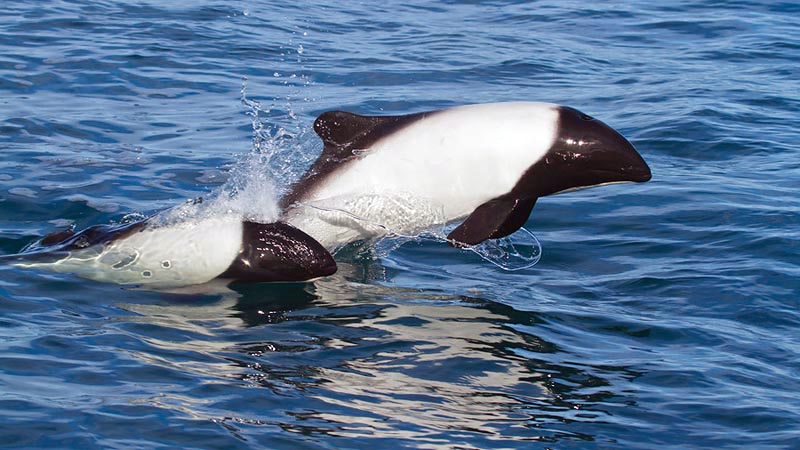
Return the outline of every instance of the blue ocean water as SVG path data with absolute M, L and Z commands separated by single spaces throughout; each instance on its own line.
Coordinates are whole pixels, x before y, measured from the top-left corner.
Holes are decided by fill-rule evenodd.
M 760 448 L 800 447 L 800 129 L 800 6 L 794 2 L 743 0 L 696 2 L 448 1 L 354 2 L 188 1 L 54 1 L 4 3 L 0 20 L 0 254 L 14 253 L 52 230 L 120 221 L 131 214 L 147 214 L 213 193 L 233 177 L 264 170 L 280 190 L 322 150 L 310 126 L 323 110 L 344 109 L 365 114 L 402 114 L 470 103 L 522 100 L 570 104 L 616 127 L 634 143 L 653 169 L 653 180 L 647 184 L 610 186 L 540 199 L 527 225 L 543 244 L 542 260 L 532 268 L 509 273 L 472 254 L 437 242 L 415 241 L 368 256 L 358 250 L 339 253 L 339 274 L 308 284 L 203 286 L 190 293 L 153 292 L 85 281 L 71 275 L 0 267 L 0 447 L 6 448 Z

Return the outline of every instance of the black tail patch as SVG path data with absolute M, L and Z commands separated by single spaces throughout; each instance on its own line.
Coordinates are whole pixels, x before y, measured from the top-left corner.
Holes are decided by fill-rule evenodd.
M 234 262 L 220 277 L 250 282 L 297 282 L 330 275 L 336 272 L 337 266 L 331 254 L 318 242 L 310 236 L 296 228 L 282 222 L 266 224 L 251 222 L 244 222 L 242 250 Z

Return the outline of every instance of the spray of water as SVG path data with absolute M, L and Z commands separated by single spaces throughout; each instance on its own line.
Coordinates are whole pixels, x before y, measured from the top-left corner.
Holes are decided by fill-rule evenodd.
M 229 174 L 227 182 L 206 198 L 192 199 L 153 218 L 152 222 L 157 225 L 166 225 L 188 221 L 199 221 L 214 217 L 229 217 L 261 223 L 269 223 L 278 220 L 280 213 L 278 206 L 280 193 L 276 186 L 276 180 L 281 181 L 285 180 L 285 174 L 290 173 L 290 162 L 285 154 L 287 149 L 291 149 L 295 135 L 282 127 L 269 125 L 264 116 L 271 114 L 272 106 L 264 108 L 261 102 L 248 98 L 246 94 L 246 79 L 244 79 L 241 91 L 241 101 L 251 121 L 252 131 L 252 142 L 250 151 L 238 157 Z
M 445 243 L 449 242 L 446 236 L 452 227 L 447 227 L 443 207 L 429 200 L 409 195 L 399 194 L 391 197 L 374 195 L 343 200 L 335 199 L 329 202 L 337 206 L 329 206 L 325 202 L 303 203 L 303 207 L 312 209 L 324 217 L 327 222 L 363 230 L 368 234 L 379 236 L 368 248 L 374 257 L 384 257 L 408 241 Z M 495 240 L 489 240 L 474 246 L 463 247 L 463 251 L 473 252 L 483 259 L 504 270 L 515 271 L 529 268 L 537 264 L 541 257 L 542 247 L 536 236 L 524 227 L 509 236 Z M 392 217 L 391 221 L 387 222 L 386 217 Z M 427 224 L 439 224 L 432 227 Z M 377 217 L 383 218 L 380 222 Z

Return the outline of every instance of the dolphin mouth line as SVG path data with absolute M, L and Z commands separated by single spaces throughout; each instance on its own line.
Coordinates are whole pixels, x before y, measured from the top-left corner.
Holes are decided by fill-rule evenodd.
M 11 265 L 25 268 L 36 267 L 44 265 L 57 265 L 71 256 L 71 252 L 57 251 L 50 252 L 42 250 L 35 250 L 37 251 L 23 252 L 14 254 L 0 255 L 0 261 L 8 261 Z
M 635 167 L 630 167 L 618 170 L 604 170 L 600 169 L 591 171 L 591 173 L 599 175 L 610 175 L 616 177 L 624 177 L 624 179 L 593 185 L 594 186 L 601 186 L 611 184 L 629 182 L 634 182 L 638 183 L 650 181 L 652 177 L 651 172 L 648 167 L 646 169 Z
M 567 189 L 556 192 L 556 194 L 570 193 L 572 192 L 579 191 L 596 187 L 612 185 L 621 184 L 632 183 L 637 181 L 623 180 L 618 181 L 612 181 L 599 184 L 596 184 L 585 186 L 572 187 Z

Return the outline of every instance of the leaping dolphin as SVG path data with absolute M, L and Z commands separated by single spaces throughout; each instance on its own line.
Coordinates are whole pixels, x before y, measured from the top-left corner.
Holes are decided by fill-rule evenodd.
M 437 225 L 466 219 L 446 237 L 455 246 L 467 246 L 512 234 L 526 222 L 538 198 L 566 191 L 619 182 L 646 182 L 652 177 L 649 167 L 628 140 L 609 126 L 573 108 L 546 103 L 515 102 L 463 106 L 449 109 L 398 116 L 363 116 L 341 111 L 330 111 L 319 116 L 313 127 L 325 145 L 322 154 L 281 200 L 284 220 L 309 234 L 330 250 L 356 240 L 373 238 L 389 232 L 411 234 Z

